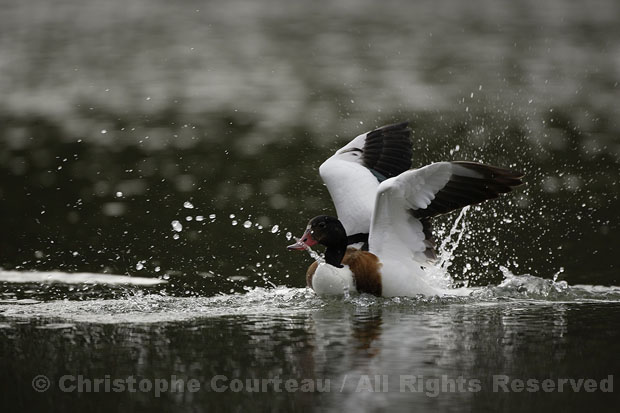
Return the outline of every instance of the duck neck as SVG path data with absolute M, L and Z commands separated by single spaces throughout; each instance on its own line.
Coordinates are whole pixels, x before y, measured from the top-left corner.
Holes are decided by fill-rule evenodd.
M 343 266 L 341 263 L 346 251 L 346 247 L 338 247 L 330 246 L 325 251 L 325 259 L 326 263 L 338 268 L 342 268 Z

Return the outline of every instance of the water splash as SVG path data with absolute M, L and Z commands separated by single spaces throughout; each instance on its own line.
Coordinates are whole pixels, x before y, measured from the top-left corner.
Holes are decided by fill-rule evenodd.
M 173 220 L 171 223 L 171 225 L 174 231 L 176 232 L 180 232 L 183 230 L 183 226 L 180 222 L 179 220 Z
M 508 268 L 500 265 L 500 269 L 505 279 L 497 286 L 488 288 L 495 296 L 503 297 L 501 296 L 532 298 L 565 298 L 577 290 L 571 291 L 571 289 L 566 281 L 557 281 L 557 272 L 552 279 L 547 279 L 534 276 L 528 274 L 516 275 L 511 272 Z
M 325 261 L 322 255 L 321 255 L 315 251 L 309 246 L 301 241 L 301 239 L 296 237 L 292 238 L 298 243 L 302 245 L 304 249 L 308 252 L 312 259 L 316 261 L 320 264 L 324 264 L 326 262 Z
M 465 206 L 459 213 L 453 224 L 447 237 L 444 238 L 438 250 L 439 254 L 437 266 L 447 273 L 448 269 L 452 265 L 452 261 L 455 252 L 459 246 L 466 229 L 466 222 L 465 218 L 471 206 Z M 456 238 L 454 241 L 453 238 L 456 234 Z
M 277 259 L 278 253 L 268 254 L 266 259 L 261 249 L 252 250 L 244 249 L 244 258 L 238 262 L 233 259 L 234 264 L 229 265 L 221 263 L 232 260 L 229 256 L 223 257 L 211 255 L 212 261 L 207 261 L 198 268 L 197 273 L 201 278 L 203 274 L 212 274 L 205 277 L 210 279 L 210 285 L 209 290 L 218 289 L 222 292 L 233 292 L 249 285 L 268 287 L 273 287 L 283 282 L 274 280 L 289 279 L 289 274 L 285 273 L 284 277 L 275 276 L 274 270 L 282 267 Z M 186 201 L 183 206 L 186 212 L 189 208 L 196 216 L 182 220 L 178 217 L 172 221 L 173 237 L 176 241 L 183 238 L 183 242 L 190 242 L 204 234 L 209 234 L 209 225 L 222 225 L 221 216 L 228 217 L 225 221 L 236 230 L 244 231 L 243 237 L 271 236 L 284 237 L 289 241 L 293 236 L 287 229 L 277 222 L 273 222 L 268 216 L 254 216 L 245 212 L 243 206 L 237 211 L 229 211 L 225 213 L 216 213 L 204 210 L 199 206 Z M 204 289 L 199 285 L 190 285 L 188 293 L 204 294 Z M 173 273 L 180 274 L 185 273 L 186 269 L 167 268 L 164 273 Z M 233 248 L 240 248 L 236 244 Z M 253 256 L 252 251 L 256 252 Z
M 454 281 L 448 271 L 453 262 L 454 255 L 461 242 L 462 238 L 466 231 L 466 221 L 465 219 L 470 207 L 467 206 L 460 210 L 459 214 L 455 220 L 447 236 L 443 238 L 441 243 L 437 250 L 438 258 L 436 264 L 432 265 L 427 268 L 427 277 L 432 285 L 441 289 L 448 289 L 454 287 Z
M 469 296 L 399 297 L 377 297 L 366 294 L 352 294 L 348 296 L 321 298 L 308 288 L 270 287 L 246 287 L 243 293 L 220 294 L 210 297 L 179 297 L 149 293 L 135 293 L 114 299 L 62 300 L 43 302 L 36 300 L 1 300 L 3 322 L 18 319 L 49 319 L 55 322 L 71 321 L 118 324 L 173 322 L 195 319 L 236 315 L 256 315 L 265 316 L 282 314 L 287 315 L 314 312 L 326 308 L 350 308 L 354 311 L 360 308 L 392 309 L 399 308 L 407 309 L 426 308 L 430 306 L 451 306 L 504 305 L 508 303 L 520 302 L 528 304 L 579 303 L 620 303 L 620 287 L 613 287 L 586 285 L 567 286 L 564 282 L 556 283 L 551 280 L 528 275 L 515 275 L 506 270 L 506 280 L 498 286 L 474 288 Z

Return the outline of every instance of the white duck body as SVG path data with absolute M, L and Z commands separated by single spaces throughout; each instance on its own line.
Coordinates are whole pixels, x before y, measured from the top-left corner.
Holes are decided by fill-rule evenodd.
M 344 265 L 341 269 L 323 262 L 319 263 L 312 279 L 312 288 L 319 296 L 339 296 L 344 295 L 348 292 L 355 292 L 356 290 L 353 274 L 348 266 Z

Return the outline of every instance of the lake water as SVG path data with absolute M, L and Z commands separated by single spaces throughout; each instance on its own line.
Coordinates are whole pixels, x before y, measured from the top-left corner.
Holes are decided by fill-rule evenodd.
M 2 410 L 211 411 L 350 409 L 363 410 L 617 410 L 617 353 L 620 318 L 620 281 L 617 256 L 620 167 L 620 60 L 620 5 L 613 0 L 524 2 L 343 1 L 290 4 L 284 1 L 96 2 L 5 1 L 0 18 L 0 321 Z M 304 287 L 309 256 L 284 249 L 312 216 L 335 211 L 318 175 L 318 164 L 351 138 L 377 126 L 409 119 L 414 132 L 414 166 L 442 160 L 475 160 L 524 171 L 526 185 L 498 200 L 438 219 L 434 228 L 452 285 L 472 289 L 468 297 L 386 299 L 362 296 L 322 300 Z
M 511 278 L 501 286 L 478 290 L 469 298 L 417 299 L 413 298 L 383 299 L 366 296 L 325 300 L 302 288 L 257 288 L 245 293 L 210 297 L 172 297 L 156 294 L 136 295 L 118 299 L 4 304 L 0 340 L 5 368 L 3 402 L 38 410 L 96 409 L 125 411 L 170 410 L 194 411 L 299 410 L 357 410 L 368 411 L 421 409 L 450 411 L 475 410 L 581 410 L 596 406 L 597 410 L 612 411 L 617 407 L 617 343 L 620 338 L 620 288 L 564 287 L 531 279 L 526 284 Z M 585 390 L 586 379 L 596 386 Z M 120 387 L 113 387 L 113 380 L 122 380 Z M 128 391 L 133 378 L 135 392 Z M 572 386 L 559 380 L 575 380 Z M 103 381 L 96 388 L 94 379 Z

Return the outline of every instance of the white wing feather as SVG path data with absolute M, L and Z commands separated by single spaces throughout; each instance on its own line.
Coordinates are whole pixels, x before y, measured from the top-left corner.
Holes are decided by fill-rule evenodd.
M 396 177 L 388 179 L 380 184 L 377 192 L 369 239 L 369 249 L 381 258 L 385 256 L 394 257 L 400 260 L 409 258 L 420 264 L 427 264 L 428 258 L 424 253 L 428 246 L 423 229 L 422 222 L 411 214 L 410 210 L 424 209 L 431 203 L 435 196 L 446 184 L 451 178 L 454 165 L 448 162 L 438 162 L 422 168 L 405 172 Z
M 433 256 L 428 250 L 433 248 L 432 242 L 426 238 L 430 230 L 430 226 L 424 229 L 423 220 L 473 204 L 495 198 L 521 184 L 522 174 L 509 170 L 471 162 L 439 162 L 414 170 L 404 172 L 396 177 L 385 180 L 379 185 L 371 225 L 369 239 L 369 250 L 378 256 L 384 266 L 382 282 L 384 295 L 406 295 L 405 288 L 412 292 L 427 294 L 429 287 L 424 280 L 424 274 L 420 274 L 420 268 L 428 264 L 429 258 Z M 411 277 L 417 273 L 420 277 Z
M 319 169 L 320 176 L 326 185 L 335 206 L 339 220 L 342 222 L 347 234 L 365 233 L 369 232 L 372 213 L 374 208 L 376 192 L 379 185 L 378 181 L 369 169 L 352 159 L 353 154 L 341 154 L 342 149 L 321 165 Z
M 397 175 L 411 167 L 411 132 L 406 121 L 398 124 L 388 125 L 359 135 L 339 150 L 322 164 L 319 170 L 321 177 L 326 185 L 336 208 L 338 217 L 343 224 L 348 235 L 363 234 L 369 234 L 372 213 L 374 209 L 376 192 L 380 181 L 388 177 Z
M 419 294 L 429 296 L 439 294 L 440 290 L 428 279 L 422 267 L 429 264 L 425 251 L 430 245 L 425 239 L 422 222 L 411 214 L 411 209 L 423 209 L 431 203 L 435 195 L 450 180 L 452 165 L 446 162 L 432 164 L 416 170 L 411 170 L 382 182 L 378 189 L 369 238 L 369 250 L 378 256 L 383 265 L 382 272 L 382 295 L 387 296 L 411 296 Z

